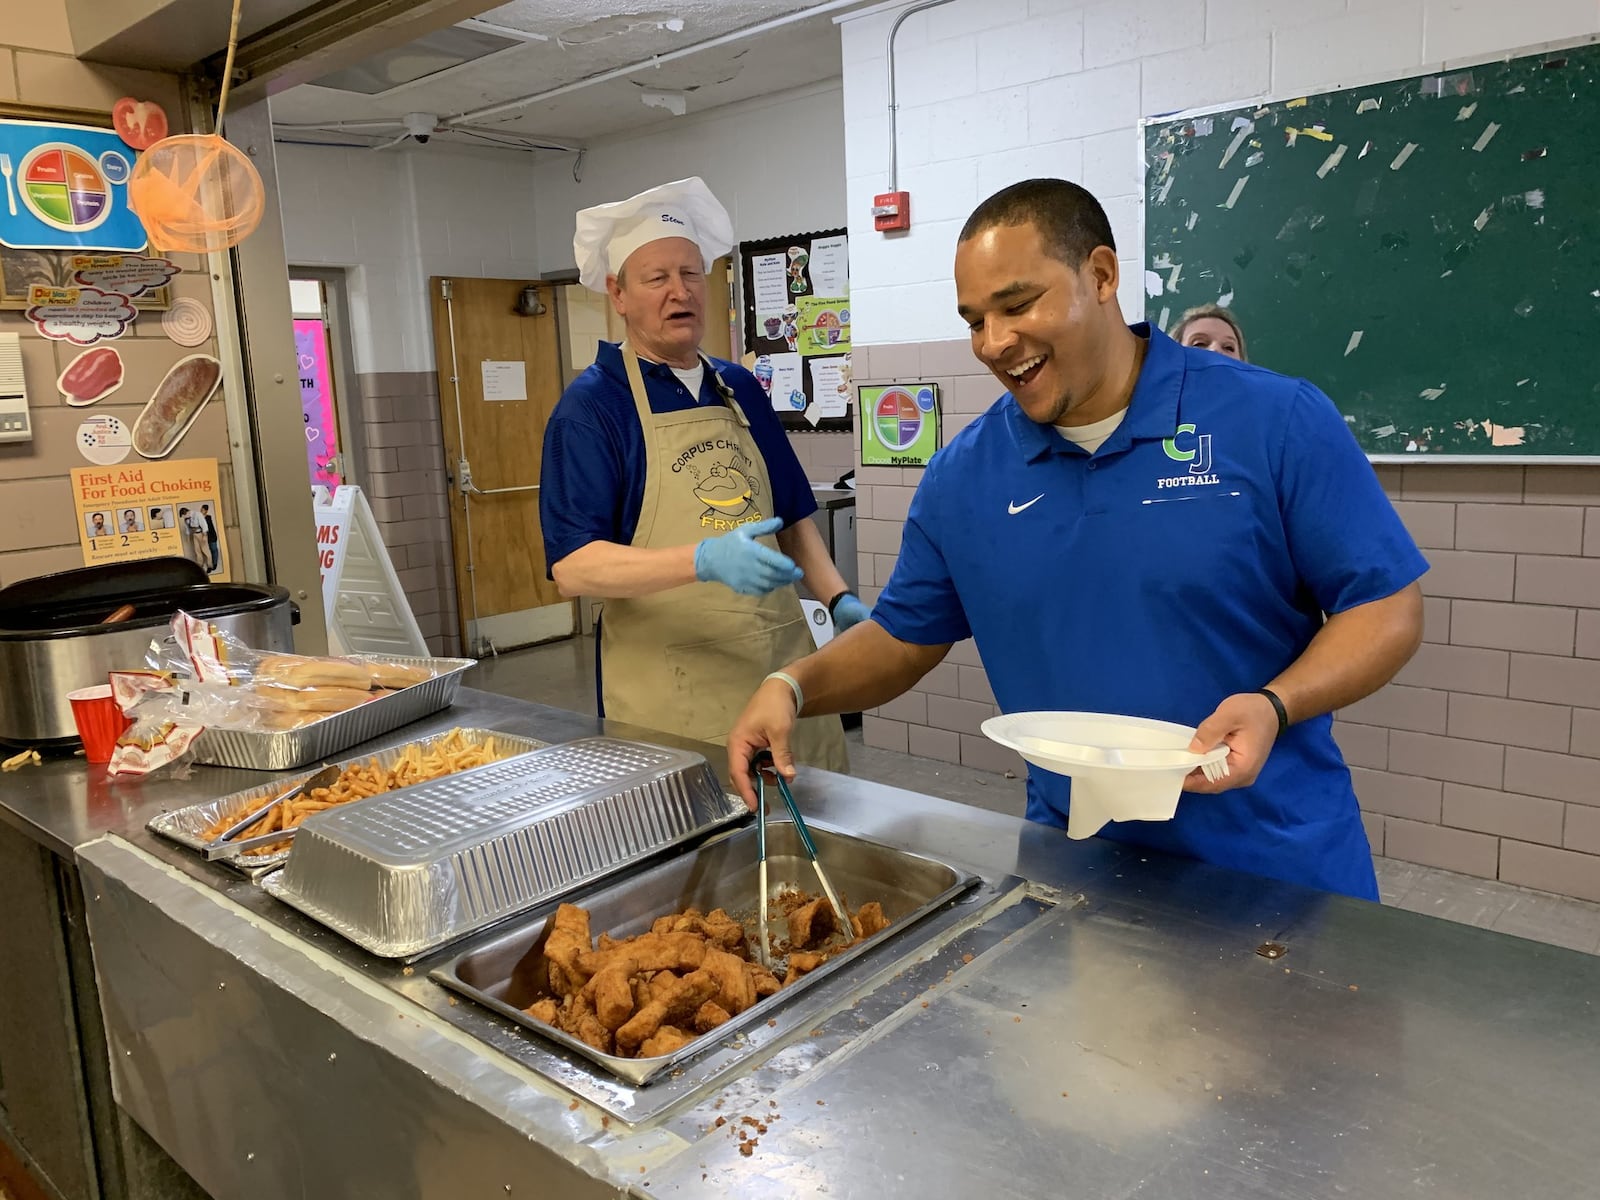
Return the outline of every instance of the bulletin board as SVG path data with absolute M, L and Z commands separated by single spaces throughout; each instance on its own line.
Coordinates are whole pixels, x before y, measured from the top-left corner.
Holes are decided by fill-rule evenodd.
M 848 243 L 845 229 L 833 229 L 741 243 L 739 249 L 742 288 L 741 300 L 746 360 L 770 397 L 782 423 L 793 430 L 851 432 L 854 391 L 851 378 Z

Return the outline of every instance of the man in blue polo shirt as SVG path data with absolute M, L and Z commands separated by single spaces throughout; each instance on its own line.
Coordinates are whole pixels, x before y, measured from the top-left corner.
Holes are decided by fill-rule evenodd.
M 763 389 L 744 368 L 700 355 L 706 300 L 704 270 L 734 243 L 729 216 L 700 179 L 694 177 L 578 213 L 574 248 L 583 284 L 608 294 L 628 333 L 622 345 L 601 344 L 596 361 L 566 389 L 546 428 L 539 508 L 547 562 L 562 595 L 605 598 L 599 641 L 601 713 L 611 718 L 700 740 L 721 742 L 751 690 L 774 668 L 811 648 L 811 637 L 793 584 L 803 577 L 815 595 L 828 599 L 838 629 L 865 618 L 867 608 L 848 591 L 810 516 L 817 508 L 813 493 Z M 846 764 L 841 722 L 832 715 L 799 723 L 794 751 L 806 763 L 842 771 Z
M 1214 783 L 1192 776 L 1172 821 L 1111 823 L 1101 835 L 1271 877 L 1376 900 L 1376 880 L 1349 774 L 1331 735 L 1331 712 L 1376 691 L 1409 659 L 1421 639 L 1420 556 L 1335 406 L 1311 384 L 1179 345 L 1149 325 L 1126 326 L 1117 301 L 1118 263 L 1108 220 L 1090 193 L 1062 180 L 1027 180 L 980 204 L 960 236 L 955 271 L 959 311 L 971 330 L 973 351 L 1010 391 L 933 459 L 911 505 L 897 566 L 868 623 L 762 684 L 728 739 L 732 777 L 746 788 L 750 756 L 767 745 L 786 772 L 785 738 L 797 715 L 877 706 L 912 686 L 958 641 L 973 636 L 1003 711 L 1082 710 L 1134 715 L 1199 726 L 1192 749 L 1228 745 L 1230 776 Z M 1070 803 L 1067 778 L 1030 769 L 1027 817 L 1064 828 Z

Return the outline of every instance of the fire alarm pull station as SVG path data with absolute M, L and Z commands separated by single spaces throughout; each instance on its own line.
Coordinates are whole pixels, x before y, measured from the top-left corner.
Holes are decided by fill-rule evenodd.
M 893 231 L 908 230 L 911 226 L 909 193 L 905 190 L 875 195 L 873 208 L 874 226 L 877 231 Z

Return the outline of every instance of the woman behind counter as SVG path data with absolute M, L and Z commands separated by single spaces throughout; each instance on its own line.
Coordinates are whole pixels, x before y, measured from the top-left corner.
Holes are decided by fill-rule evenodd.
M 1207 349 L 1248 363 L 1245 338 L 1238 320 L 1229 309 L 1215 304 L 1206 304 L 1187 310 L 1171 331 L 1171 337 L 1183 346 Z

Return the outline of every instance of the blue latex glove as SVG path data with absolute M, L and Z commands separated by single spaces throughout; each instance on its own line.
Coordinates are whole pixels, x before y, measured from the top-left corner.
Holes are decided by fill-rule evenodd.
M 836 634 L 841 634 L 852 627 L 870 618 L 871 610 L 863 601 L 853 594 L 846 594 L 835 605 L 832 615 Z
M 743 595 L 760 596 L 801 579 L 804 572 L 789 557 L 758 542 L 758 537 L 777 533 L 784 526 L 781 518 L 772 518 L 762 522 L 746 525 L 699 543 L 695 555 L 696 579 L 705 582 L 718 582 Z

